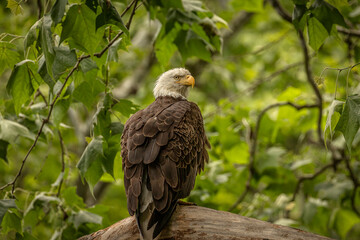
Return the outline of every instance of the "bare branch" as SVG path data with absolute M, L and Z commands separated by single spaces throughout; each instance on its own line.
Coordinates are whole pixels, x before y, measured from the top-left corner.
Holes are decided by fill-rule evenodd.
M 290 201 L 291 202 L 295 200 L 296 196 L 299 191 L 302 184 L 305 180 L 311 180 L 317 177 L 323 173 L 328 169 L 332 167 L 334 167 L 334 163 L 336 165 L 341 162 L 341 160 L 337 160 L 333 162 L 326 165 L 321 168 L 316 172 L 313 174 L 299 177 L 292 197 Z
M 228 211 L 230 211 L 234 210 L 237 206 L 237 205 L 241 203 L 247 194 L 251 189 L 251 181 L 255 170 L 254 167 L 255 158 L 257 145 L 258 134 L 259 132 L 261 121 L 266 112 L 274 108 L 280 107 L 283 106 L 289 106 L 294 108 L 299 111 L 299 110 L 313 108 L 317 108 L 318 106 L 317 104 L 313 104 L 299 105 L 296 104 L 291 102 L 280 102 L 278 103 L 272 104 L 263 109 L 258 116 L 254 131 L 253 130 L 252 138 L 250 142 L 249 151 L 249 163 L 248 165 L 249 173 L 244 191 L 237 200 L 229 209 Z

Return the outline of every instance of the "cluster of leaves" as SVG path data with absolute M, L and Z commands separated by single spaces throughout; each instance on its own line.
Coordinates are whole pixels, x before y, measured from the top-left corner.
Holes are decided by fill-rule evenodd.
M 326 77 L 320 76 L 316 88 L 320 89 L 327 119 L 322 119 L 320 128 L 324 130 L 327 149 L 317 135 L 319 109 L 315 107 L 297 109 L 285 103 L 290 102 L 298 106 L 313 105 L 316 98 L 302 69 L 295 67 L 304 65 L 303 52 L 299 43 L 299 31 L 307 35 L 308 44 L 316 53 L 311 65 L 314 74 L 319 75 L 325 66 L 352 65 L 360 60 L 359 42 L 353 37 L 337 32 L 341 28 L 358 26 L 360 5 L 355 1 L 349 4 L 346 0 L 320 0 L 266 1 L 282 5 L 290 20 L 282 20 L 271 5 L 258 0 L 204 1 L 185 0 L 145 0 L 141 1 L 113 0 L 67 0 L 45 1 L 53 6 L 40 7 L 28 2 L 10 0 L 1 2 L 0 15 L 8 16 L 0 20 L 0 37 L 0 94 L 0 139 L 0 187 L 7 186 L 0 191 L 0 237 L 12 239 L 72 239 L 105 227 L 128 216 L 121 169 L 120 138 L 124 123 L 131 114 L 153 101 L 152 88 L 154 79 L 166 68 L 182 66 L 195 69 L 198 88 L 191 92 L 190 99 L 198 103 L 203 112 L 207 133 L 211 142 L 210 161 L 203 175 L 198 177 L 196 186 L 189 199 L 202 206 L 231 211 L 251 217 L 290 226 L 341 239 L 359 239 L 360 219 L 359 213 L 360 137 L 360 116 L 359 79 L 357 67 L 350 67 L 343 82 L 343 70 L 328 70 Z M 137 94 L 126 99 L 117 99 L 116 91 L 128 91 L 116 86 L 142 71 L 149 74 L 136 86 Z M 227 28 L 226 21 L 234 23 L 227 32 L 227 41 L 223 43 L 219 32 Z M 259 118 L 260 111 L 272 103 L 284 103 L 268 110 Z M 150 61 L 154 51 L 158 63 Z M 33 18 L 39 10 L 40 19 Z M 254 147 L 254 132 L 258 125 Z
M 334 6 L 327 2 L 323 0 L 316 0 L 311 4 L 309 0 L 294 0 L 295 5 L 292 16 L 292 20 L 294 25 L 296 29 L 303 32 L 306 26 L 309 39 L 309 44 L 314 50 L 318 50 L 324 42 L 327 37 L 331 35 L 333 36 L 337 36 L 336 24 L 337 25 L 345 27 L 347 26 L 344 19 L 342 15 L 336 7 L 338 7 L 346 3 L 346 1 L 338 1 L 336 6 Z
M 156 57 L 161 64 L 166 66 L 176 50 L 180 51 L 182 58 L 184 64 L 186 59 L 192 56 L 195 56 L 206 61 L 211 61 L 212 53 L 219 52 L 221 49 L 221 41 L 218 28 L 227 26 L 225 21 L 210 11 L 203 8 L 201 1 L 195 1 L 181 0 L 169 1 L 164 0 L 160 1 L 143 1 L 150 14 L 151 19 L 157 19 L 161 22 L 162 26 L 157 36 L 158 40 L 155 46 Z

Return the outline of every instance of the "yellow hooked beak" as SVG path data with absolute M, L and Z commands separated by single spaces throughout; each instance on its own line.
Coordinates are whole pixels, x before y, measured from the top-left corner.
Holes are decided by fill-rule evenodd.
M 191 84 L 192 88 L 193 88 L 195 84 L 195 80 L 193 76 L 189 75 L 186 75 L 185 77 L 175 83 L 178 83 L 182 85 L 185 85 L 190 86 Z

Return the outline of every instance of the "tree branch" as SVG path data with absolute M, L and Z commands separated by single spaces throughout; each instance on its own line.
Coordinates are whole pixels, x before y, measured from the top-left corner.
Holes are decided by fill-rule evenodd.
M 188 206 L 178 205 L 174 213 L 169 222 L 160 234 L 158 239 L 181 239 L 185 240 L 196 239 L 210 239 L 214 240 L 231 239 L 235 240 L 256 239 L 271 239 L 284 240 L 291 239 L 314 240 L 331 240 L 328 238 L 293 228 L 274 224 L 267 222 L 245 217 L 235 214 L 197 206 Z M 121 239 L 132 240 L 139 239 L 140 234 L 136 224 L 136 219 L 132 216 L 122 220 L 105 229 L 96 232 L 82 237 L 78 240 L 117 240 Z
M 254 167 L 255 158 L 257 145 L 258 135 L 260 127 L 261 121 L 266 112 L 274 108 L 280 107 L 283 106 L 289 106 L 294 108 L 299 111 L 299 110 L 313 108 L 318 108 L 317 104 L 313 104 L 299 105 L 296 104 L 291 102 L 281 102 L 273 104 L 272 104 L 263 109 L 260 113 L 257 119 L 254 131 L 253 130 L 252 138 L 250 142 L 249 151 L 249 165 L 248 163 L 249 174 L 246 183 L 245 189 L 244 191 L 237 200 L 229 209 L 229 211 L 235 210 L 236 206 L 242 202 L 246 195 L 251 189 L 251 181 L 255 170 Z
M 313 90 L 317 98 L 317 102 L 319 110 L 317 126 L 317 132 L 319 140 L 319 142 L 323 142 L 322 130 L 321 127 L 323 106 L 322 105 L 323 100 L 320 92 L 313 78 L 310 65 L 310 58 L 308 49 L 303 33 L 299 30 L 298 33 L 302 49 L 303 50 L 304 60 L 305 71 L 308 83 L 309 83 Z M 277 0 L 268 0 L 273 7 L 282 18 L 286 21 L 290 23 L 292 23 L 292 19 L 290 14 L 285 11 Z
M 340 160 L 335 160 L 335 161 L 326 165 L 321 168 L 316 172 L 313 174 L 299 177 L 292 197 L 290 201 L 291 202 L 295 200 L 296 196 L 300 189 L 302 182 L 304 182 L 306 180 L 311 180 L 317 177 L 323 173 L 329 168 L 334 167 L 334 165 L 336 165 L 342 161 Z
M 77 61 L 73 68 L 70 71 L 66 77 L 63 84 L 60 89 L 57 93 L 52 101 L 49 106 L 49 110 L 48 114 L 46 118 L 42 120 L 42 123 L 38 131 L 34 141 L 27 153 L 22 161 L 20 168 L 17 173 L 13 180 L 10 182 L 1 187 L 0 186 L 0 191 L 10 186 L 12 186 L 11 194 L 14 194 L 15 186 L 17 180 L 21 174 L 25 164 L 30 154 L 35 147 L 37 143 L 45 125 L 50 121 L 50 118 L 56 102 L 61 95 L 70 77 L 78 68 L 80 64 L 84 59 L 89 58 L 92 56 L 90 55 L 86 55 L 84 56 L 80 56 Z M 108 43 L 106 47 L 101 51 L 99 53 L 95 53 L 94 56 L 100 58 L 107 50 L 123 33 L 124 32 L 121 32 L 116 35 L 112 41 Z M 130 28 L 130 26 L 132 19 L 135 14 L 136 7 L 138 0 L 133 0 L 131 4 L 129 5 L 135 4 L 135 5 L 132 12 L 128 22 L 126 25 Z M 124 10 L 123 14 L 125 14 L 130 8 L 130 7 Z

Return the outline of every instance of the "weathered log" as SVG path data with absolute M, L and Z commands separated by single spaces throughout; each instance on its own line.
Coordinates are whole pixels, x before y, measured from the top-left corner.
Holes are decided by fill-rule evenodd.
M 160 235 L 159 239 L 183 240 L 192 239 L 202 239 L 215 240 L 220 239 L 249 240 L 283 240 L 287 239 L 306 240 L 329 240 L 330 238 L 325 237 L 293 228 L 274 224 L 267 222 L 245 217 L 235 214 L 197 206 L 188 206 L 178 205 L 176 210 L 172 217 L 170 222 Z M 132 240 L 139 239 L 139 232 L 134 217 L 129 217 L 114 224 L 107 228 L 82 237 L 78 240 Z

